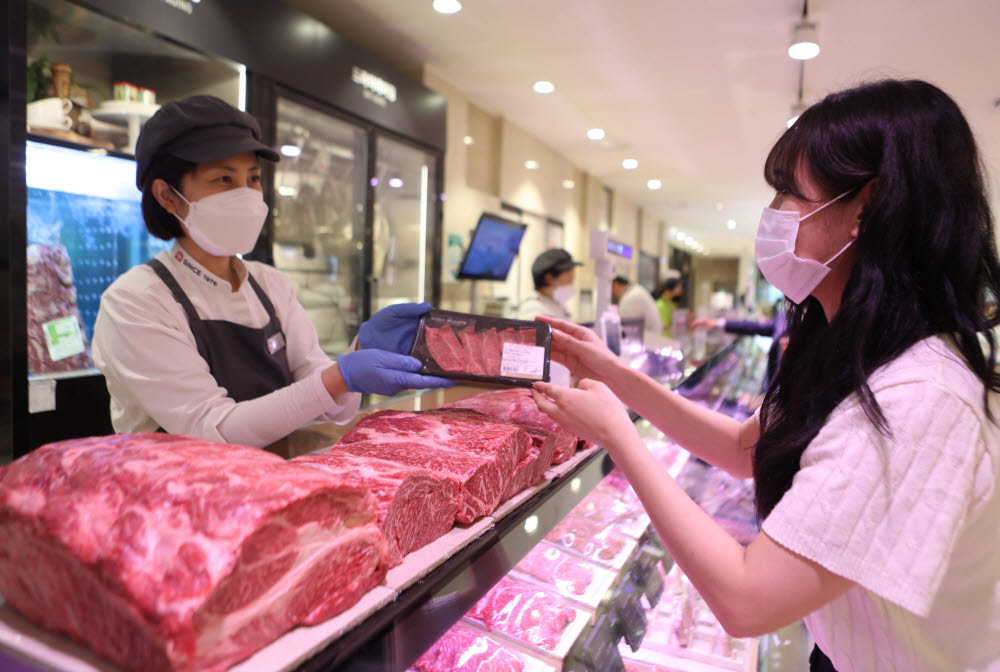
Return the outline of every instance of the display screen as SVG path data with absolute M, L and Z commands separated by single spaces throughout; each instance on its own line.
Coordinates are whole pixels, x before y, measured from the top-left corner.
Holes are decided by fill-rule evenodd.
M 458 277 L 468 279 L 505 280 L 516 256 L 527 225 L 485 213 L 480 217 L 459 269 Z

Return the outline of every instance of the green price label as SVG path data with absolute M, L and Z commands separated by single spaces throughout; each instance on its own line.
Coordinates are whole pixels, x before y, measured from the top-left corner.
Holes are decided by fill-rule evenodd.
M 51 361 L 57 361 L 85 352 L 86 347 L 83 336 L 80 330 L 79 322 L 75 316 L 67 316 L 46 322 L 42 325 L 49 354 Z

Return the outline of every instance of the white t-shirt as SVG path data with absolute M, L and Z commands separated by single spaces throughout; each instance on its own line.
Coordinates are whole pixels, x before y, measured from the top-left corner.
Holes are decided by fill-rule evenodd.
M 984 415 L 982 384 L 952 347 L 936 336 L 919 342 L 870 377 L 869 384 L 893 433 L 881 435 L 866 416 L 856 395 L 843 400 L 805 451 L 791 488 L 763 523 L 763 531 L 781 545 L 858 584 L 852 590 L 805 618 L 808 630 L 839 672 L 1000 671 L 1000 429 Z M 993 393 L 989 408 L 1000 420 L 1000 399 Z
M 570 319 L 571 315 L 564 305 L 553 299 L 536 291 L 522 302 L 517 309 L 517 319 L 528 320 L 534 320 L 539 316 L 543 316 L 561 319 Z
M 235 293 L 230 284 L 207 270 L 175 243 L 172 249 L 157 255 L 189 298 L 201 319 L 224 320 L 255 328 L 264 327 L 270 318 L 246 278 L 248 269 L 272 303 L 284 333 L 288 361 L 295 383 L 256 399 L 237 403 L 218 385 L 198 351 L 183 308 L 151 267 L 144 264 L 134 267 L 118 278 L 103 294 L 94 330 L 93 355 L 97 368 L 105 375 L 110 394 L 112 423 L 116 432 L 154 431 L 160 427 L 171 433 L 199 436 L 211 440 L 262 447 L 317 419 L 346 424 L 359 411 L 361 394 L 347 393 L 333 400 L 321 380 L 322 371 L 333 363 L 319 346 L 316 331 L 297 298 L 291 281 L 277 269 L 262 263 L 236 261 L 235 268 L 241 284 Z
M 650 292 L 638 283 L 631 283 L 619 301 L 618 310 L 619 315 L 622 319 L 643 318 L 644 322 L 644 332 L 657 335 L 662 334 L 663 328 L 661 315 L 655 301 Z

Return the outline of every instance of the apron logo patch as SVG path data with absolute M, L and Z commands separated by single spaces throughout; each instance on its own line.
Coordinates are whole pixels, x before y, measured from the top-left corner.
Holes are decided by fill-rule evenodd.
M 285 347 L 285 340 L 282 332 L 268 338 L 267 342 L 269 354 L 273 355 L 280 350 Z
M 182 252 L 178 250 L 175 255 L 175 257 L 176 261 L 180 262 L 182 261 L 184 257 L 183 252 Z

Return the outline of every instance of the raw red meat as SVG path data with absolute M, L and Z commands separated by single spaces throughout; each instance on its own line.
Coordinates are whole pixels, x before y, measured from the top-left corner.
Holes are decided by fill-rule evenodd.
M 577 595 L 584 595 L 594 579 L 594 568 L 585 561 L 574 558 L 554 547 L 546 544 L 539 544 L 516 565 L 517 570 L 562 590 Z
M 459 506 L 457 482 L 438 476 L 426 469 L 403 465 L 369 456 L 358 456 L 335 448 L 321 455 L 306 455 L 295 458 L 291 462 L 310 465 L 340 476 L 343 480 L 370 490 L 375 497 L 377 523 L 388 544 L 392 567 L 401 563 L 403 556 L 435 540 L 452 529 Z
M 476 333 L 475 327 L 470 325 L 465 327 L 458 332 L 458 336 L 466 354 L 466 372 L 471 374 L 480 375 L 487 375 L 487 366 L 484 351 L 485 344 L 479 334 Z
M 502 352 L 502 346 L 495 326 L 491 328 L 480 333 L 483 345 L 483 352 L 487 374 L 491 376 L 501 376 Z
M 530 329 L 517 329 L 509 328 L 500 332 L 499 336 L 501 343 L 505 343 L 509 342 L 524 345 L 536 345 L 537 341 L 536 330 L 532 328 Z
M 444 325 L 440 327 L 425 327 L 424 334 L 425 343 L 430 354 L 441 370 L 446 371 L 461 372 L 466 370 L 466 355 L 465 350 L 458 338 L 450 326 Z
M 459 511 L 455 518 L 457 522 L 468 523 L 493 511 L 500 502 L 517 464 L 530 452 L 531 442 L 527 433 L 521 428 L 494 422 L 481 414 L 462 409 L 439 409 L 425 412 L 383 411 L 368 415 L 336 445 L 337 449 L 363 457 L 368 456 L 426 470 L 457 485 Z
M 61 245 L 32 244 L 27 247 L 28 344 L 28 373 L 46 373 L 74 371 L 93 367 L 84 327 L 77 303 L 77 295 L 69 256 L 66 248 Z M 49 352 L 44 331 L 44 324 L 57 318 L 76 317 L 85 350 L 81 353 L 53 361 Z
M 628 542 L 627 538 L 617 533 L 605 524 L 570 514 L 566 517 L 546 536 L 547 540 L 573 550 L 587 557 L 595 558 L 606 561 L 614 559 L 622 550 Z
M 320 470 L 289 463 L 267 451 L 160 433 L 147 433 L 72 440 L 44 446 L 0 470 L 0 591 L 8 602 L 30 620 L 49 629 L 64 632 L 127 669 L 145 672 L 173 670 L 224 670 L 298 624 L 317 624 L 348 608 L 384 577 L 388 560 L 385 541 L 375 525 L 374 501 L 368 492 Z
M 513 474 L 500 500 L 504 501 L 509 499 L 523 490 L 541 481 L 552 462 L 555 446 L 555 435 L 547 431 L 530 428 L 524 428 L 531 438 L 531 445 L 529 453 L 516 465 Z
M 558 464 L 564 462 L 576 452 L 578 440 L 576 436 L 563 429 L 554 421 L 538 409 L 529 389 L 514 388 L 487 392 L 467 397 L 445 405 L 444 408 L 464 408 L 474 410 L 496 421 L 551 432 L 556 436 L 552 464 Z
M 465 616 L 485 624 L 491 630 L 500 631 L 550 652 L 558 648 L 563 632 L 576 616 L 577 612 L 555 593 L 545 589 L 517 582 L 505 577 L 484 596 Z
M 417 661 L 412 668 L 418 672 L 521 672 L 525 667 L 523 661 L 516 655 L 484 635 L 460 625 L 455 625 L 449 630 L 426 652 Z

